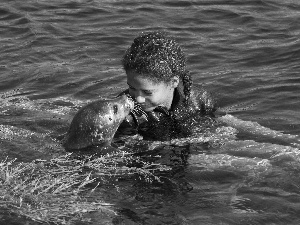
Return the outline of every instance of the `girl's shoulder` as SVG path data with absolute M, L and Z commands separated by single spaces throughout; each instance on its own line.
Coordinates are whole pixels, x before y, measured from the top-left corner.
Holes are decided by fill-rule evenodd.
M 216 100 L 212 93 L 205 89 L 203 86 L 195 85 L 192 90 L 191 93 L 190 99 L 193 104 L 198 108 L 200 109 L 202 113 L 207 115 L 212 114 L 216 111 Z

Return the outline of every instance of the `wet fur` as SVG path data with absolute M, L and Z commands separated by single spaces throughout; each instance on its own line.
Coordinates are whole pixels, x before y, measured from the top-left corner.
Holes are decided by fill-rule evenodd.
M 83 107 L 77 112 L 72 121 L 66 136 L 63 144 L 64 148 L 68 151 L 77 150 L 91 147 L 92 146 L 109 146 L 114 135 L 120 124 L 129 113 L 133 107 L 133 103 L 125 95 L 114 99 L 108 100 L 100 100 L 90 103 Z

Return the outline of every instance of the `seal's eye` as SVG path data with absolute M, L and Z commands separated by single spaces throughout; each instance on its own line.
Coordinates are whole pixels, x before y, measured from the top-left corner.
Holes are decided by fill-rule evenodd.
M 118 106 L 116 105 L 113 106 L 114 114 L 117 114 L 118 112 Z

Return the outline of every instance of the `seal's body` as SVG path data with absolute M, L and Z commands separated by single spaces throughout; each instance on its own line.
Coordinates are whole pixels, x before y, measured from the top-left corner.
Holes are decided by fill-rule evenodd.
M 82 149 L 91 146 L 96 145 L 105 146 L 110 144 L 113 137 L 120 124 L 133 108 L 134 104 L 131 98 L 130 98 L 125 95 L 109 100 L 100 100 L 90 103 L 83 107 L 77 112 L 72 121 L 69 130 L 67 134 L 63 145 L 67 151 L 74 150 Z

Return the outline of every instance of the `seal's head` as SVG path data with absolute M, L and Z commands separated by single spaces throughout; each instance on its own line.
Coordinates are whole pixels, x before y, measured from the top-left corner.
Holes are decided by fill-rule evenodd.
M 120 124 L 133 108 L 134 104 L 133 100 L 129 97 L 125 95 L 118 97 L 114 99 L 106 100 L 99 100 L 88 104 L 79 110 L 72 120 L 69 130 L 66 136 L 65 141 L 63 145 L 66 150 L 76 150 L 85 148 L 90 146 L 97 145 L 106 146 L 104 145 L 109 145 L 114 135 Z

